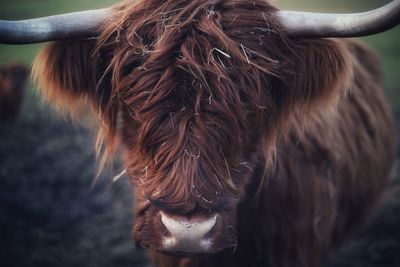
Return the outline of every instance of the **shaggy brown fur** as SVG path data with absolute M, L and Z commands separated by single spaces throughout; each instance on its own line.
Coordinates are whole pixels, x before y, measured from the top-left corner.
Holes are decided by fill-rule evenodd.
M 11 123 L 15 121 L 18 116 L 23 100 L 25 83 L 28 71 L 27 67 L 23 64 L 13 62 L 0 66 L 0 121 L 4 123 Z
M 65 107 L 73 113 L 79 100 L 88 99 L 100 114 L 102 129 L 99 136 L 107 140 L 109 154 L 118 140 L 125 146 L 125 162 L 130 177 L 136 188 L 136 219 L 134 231 L 136 242 L 152 249 L 152 260 L 159 266 L 318 266 L 329 248 L 339 245 L 367 216 L 383 190 L 394 158 L 394 140 L 393 127 L 381 90 L 376 58 L 370 50 L 352 41 L 289 39 L 274 17 L 275 8 L 265 1 L 225 0 L 142 0 L 122 2 L 115 7 L 115 15 L 105 23 L 99 40 L 52 43 L 39 54 L 34 64 L 34 74 L 45 97 L 59 107 Z M 173 258 L 156 252 L 160 247 L 160 231 L 156 215 L 161 210 L 183 215 L 201 211 L 222 213 L 225 227 L 221 229 L 224 240 L 215 249 L 216 254 L 188 259 Z M 217 252 L 224 248 L 237 245 L 235 252 Z

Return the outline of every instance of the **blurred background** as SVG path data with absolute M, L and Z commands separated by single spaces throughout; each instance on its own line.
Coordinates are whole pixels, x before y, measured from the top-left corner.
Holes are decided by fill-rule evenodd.
M 0 123 L 0 262 L 2 266 L 149 266 L 145 259 L 144 253 L 135 249 L 131 236 L 131 226 L 133 222 L 133 191 L 125 176 L 113 184 L 110 178 L 122 169 L 118 161 L 114 165 L 112 170 L 105 170 L 93 186 L 97 168 L 94 150 L 94 133 L 83 126 L 89 119 L 74 124 L 56 114 L 50 108 L 43 104 L 35 91 L 32 83 L 28 81 L 23 104 L 18 118 L 12 123 Z M 382 266 L 400 266 L 400 177 L 397 173 L 388 188 L 383 204 L 377 211 L 368 226 L 337 253 L 324 265 L 329 267 L 350 266 L 355 267 Z M 385 76 L 385 92 L 390 102 L 398 131 L 400 127 L 400 27 L 390 31 L 361 39 L 375 49 L 380 55 Z M 15 20 L 110 6 L 117 0 L 0 0 L 0 19 Z M 326 12 L 347 12 L 364 11 L 381 6 L 391 1 L 365 0 L 300 0 L 296 1 L 276 0 L 274 4 L 285 9 Z M 18 62 L 29 67 L 35 55 L 42 45 L 0 45 L 0 65 L 12 62 Z

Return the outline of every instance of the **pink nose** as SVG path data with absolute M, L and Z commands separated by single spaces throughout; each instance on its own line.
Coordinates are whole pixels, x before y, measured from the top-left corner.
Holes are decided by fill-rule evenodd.
M 162 246 L 164 251 L 176 253 L 207 253 L 212 248 L 213 242 L 213 235 L 210 233 L 216 224 L 218 216 L 217 214 L 207 217 L 201 216 L 186 218 L 188 217 L 175 216 L 169 215 L 163 212 L 160 212 L 162 225 L 163 224 L 168 232 L 163 238 Z

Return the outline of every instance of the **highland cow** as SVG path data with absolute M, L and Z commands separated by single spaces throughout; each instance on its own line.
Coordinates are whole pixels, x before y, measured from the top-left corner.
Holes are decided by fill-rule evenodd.
M 17 118 L 20 112 L 21 107 L 23 102 L 25 84 L 28 71 L 26 65 L 19 63 L 10 63 L 0 66 L 0 121 L 4 123 L 10 123 L 14 122 Z
M 113 7 L 111 16 L 105 17 L 97 39 L 53 42 L 43 49 L 34 61 L 33 74 L 44 96 L 49 102 L 74 114 L 80 103 L 85 100 L 90 103 L 101 121 L 98 150 L 105 144 L 105 155 L 112 155 L 119 144 L 124 150 L 124 163 L 136 192 L 136 219 L 133 233 L 137 244 L 150 250 L 151 259 L 158 266 L 288 266 L 308 267 L 318 266 L 331 249 L 337 247 L 361 226 L 376 204 L 385 187 L 395 155 L 394 128 L 383 93 L 380 70 L 376 55 L 363 45 L 351 40 L 294 37 L 288 33 L 277 15 L 278 10 L 266 1 L 224 0 L 142 0 L 122 2 Z

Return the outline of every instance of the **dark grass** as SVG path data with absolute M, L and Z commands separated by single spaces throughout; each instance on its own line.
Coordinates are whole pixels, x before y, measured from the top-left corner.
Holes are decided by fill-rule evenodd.
M 97 169 L 93 146 L 93 137 L 90 131 L 78 123 L 74 126 L 68 121 L 57 116 L 48 108 L 43 106 L 33 90 L 29 89 L 21 115 L 14 125 L 0 125 L 0 266 L 100 266 L 147 266 L 143 253 L 135 249 L 131 236 L 133 200 L 133 190 L 126 177 L 115 183 L 110 182 L 111 174 L 110 169 L 103 172 L 96 185 L 91 187 Z M 400 179 L 398 173 L 388 188 L 385 200 L 372 219 L 368 226 L 336 253 L 332 253 L 325 267 L 367 267 L 371 266 L 394 267 L 400 266 Z M 400 28 L 391 31 L 363 39 L 374 47 L 382 57 L 383 66 L 386 77 L 386 92 L 391 103 L 396 119 L 396 123 L 400 126 L 400 48 Z M 77 0 L 63 1 L 45 0 L 37 1 L 16 0 L 0 2 L 0 18 L 15 19 L 53 14 L 61 12 L 103 7 L 115 2 L 110 0 Z M 304 10 L 322 11 L 326 10 L 345 11 L 363 10 L 381 5 L 384 1 L 347 1 L 343 0 L 323 1 L 327 6 L 321 6 L 321 1 L 312 0 L 292 1 L 281 1 L 283 6 L 300 7 Z M 41 45 L 7 46 L 2 45 L 0 49 L 0 63 L 18 59 L 29 64 Z M 122 169 L 117 161 L 114 167 L 116 174 Z
M 26 102 L 18 121 L 12 125 L 0 125 L 0 258 L 1 266 L 143 266 L 145 262 L 142 254 L 136 251 L 130 235 L 133 218 L 133 190 L 126 177 L 115 183 L 111 183 L 109 170 L 104 171 L 96 184 L 92 186 L 96 172 L 96 168 L 92 134 L 85 128 L 79 125 L 73 125 L 53 115 L 48 108 L 41 107 L 39 99 L 30 94 L 31 101 Z M 117 170 L 122 169 L 118 163 L 113 167 Z

